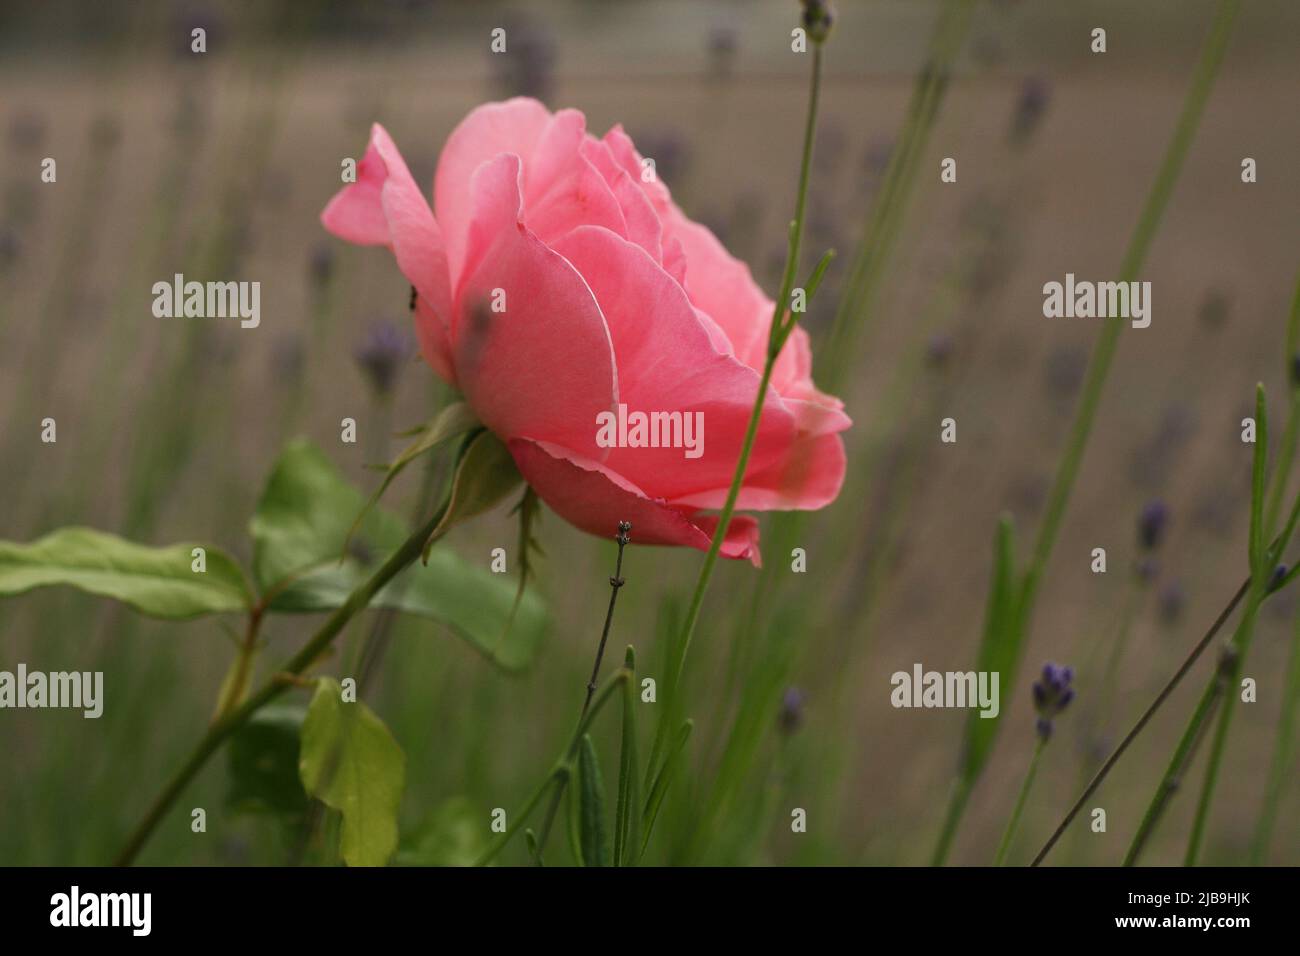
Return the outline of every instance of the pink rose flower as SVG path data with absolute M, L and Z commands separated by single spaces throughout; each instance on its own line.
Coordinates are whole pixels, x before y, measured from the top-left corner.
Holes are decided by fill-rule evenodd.
M 353 243 L 388 246 L 417 294 L 415 318 L 422 355 L 440 376 L 460 390 L 481 421 L 507 445 L 523 477 L 554 512 L 582 530 L 608 537 L 622 520 L 631 521 L 637 542 L 708 548 L 718 519 L 703 512 L 723 507 L 759 384 L 773 308 L 743 263 L 730 256 L 710 230 L 685 217 L 661 182 L 643 172 L 643 161 L 620 126 L 598 139 L 587 133 L 584 114 L 571 108 L 552 114 L 536 100 L 520 98 L 475 108 L 454 130 L 441 153 L 434 189 L 434 215 L 387 132 L 377 123 L 354 182 L 336 194 L 321 216 L 327 230 Z M 797 327 L 775 367 L 737 509 L 819 509 L 836 498 L 844 478 L 845 454 L 839 433 L 851 425 L 839 400 L 818 391 L 812 382 L 809 335 Z M 703 425 L 699 447 L 630 447 L 647 438 L 631 429 L 610 447 L 611 429 L 600 427 L 621 416 L 632 423 L 637 413 L 658 418 L 667 445 L 671 412 Z M 729 527 L 721 554 L 759 562 L 757 521 L 737 513 Z

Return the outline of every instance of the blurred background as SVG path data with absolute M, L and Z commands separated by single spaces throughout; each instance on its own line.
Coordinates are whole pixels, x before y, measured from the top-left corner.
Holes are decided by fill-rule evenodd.
M 205 539 L 248 559 L 247 520 L 283 443 L 306 434 L 363 488 L 404 443 L 390 434 L 423 421 L 449 397 L 415 355 L 405 282 L 389 255 L 331 240 L 317 215 L 339 186 L 340 158 L 362 155 L 371 121 L 382 121 L 427 189 L 445 136 L 475 104 L 520 93 L 583 110 L 594 133 L 621 122 L 689 215 L 709 225 L 775 295 L 795 190 L 808 61 L 789 52 L 794 0 L 587 2 L 78 2 L 0 3 L 0 539 L 27 541 L 63 525 L 86 524 L 152 544 Z M 954 775 L 965 711 L 892 709 L 892 672 L 974 668 L 997 515 L 1014 514 L 1022 554 L 1032 540 L 1100 322 L 1043 318 L 1043 282 L 1114 278 L 1175 122 L 1215 5 L 1201 0 L 979 2 L 956 58 L 883 279 L 846 355 L 820 352 L 896 142 L 942 5 L 924 0 L 841 0 L 830 45 L 805 247 L 809 263 L 826 246 L 840 253 L 809 318 L 819 383 L 847 401 L 849 476 L 837 503 L 799 523 L 763 517 L 766 569 L 728 563 L 716 573 L 688 664 L 683 709 L 696 725 L 646 862 L 700 864 L 920 864 L 929 860 Z M 1014 686 L 1003 686 L 1001 736 L 950 857 L 954 863 L 989 863 L 1035 744 L 1030 684 L 1045 660 L 1075 665 L 1077 697 L 1046 753 L 1010 861 L 1027 861 L 1095 768 L 1226 602 L 1244 574 L 1251 452 L 1239 433 L 1261 379 L 1280 421 L 1286 389 L 1285 323 L 1297 269 L 1300 6 L 1257 0 L 1246 5 L 1189 157 L 1140 277 L 1154 285 L 1151 328 L 1125 331 Z M 207 725 L 232 649 L 216 623 L 162 623 L 63 589 L 0 602 L 0 668 L 104 670 L 107 705 L 99 721 L 69 710 L 0 713 L 0 864 L 105 863 Z M 545 515 L 539 586 L 555 621 L 534 667 L 510 677 L 424 620 L 400 619 L 368 699 L 408 754 L 400 862 L 459 862 L 483 844 L 492 807 L 519 808 L 572 730 L 603 619 L 615 548 Z M 1238 707 L 1203 859 L 1242 862 L 1260 811 L 1297 616 L 1292 593 L 1268 601 L 1245 673 L 1259 681 L 1259 702 Z M 140 858 L 156 864 L 262 864 L 294 860 L 300 818 L 235 811 L 225 753 L 201 774 Z M 1116 865 L 1213 664 L 1207 655 L 1092 801 L 1108 811 L 1108 833 L 1092 834 L 1080 818 L 1051 861 Z M 662 676 L 665 639 L 689 597 L 702 554 L 637 547 L 632 535 L 606 670 L 634 643 L 646 676 Z M 261 281 L 261 325 L 155 319 L 151 285 L 180 271 L 188 278 Z M 444 545 L 486 567 L 493 547 L 515 548 L 515 522 L 502 511 L 455 532 Z M 1300 863 L 1294 753 L 1269 861 Z M 1145 860 L 1180 861 L 1193 806 L 1190 792 L 1170 809 Z M 1168 505 L 1169 523 L 1144 577 L 1136 578 L 1138 512 L 1156 498 Z M 316 621 L 274 619 L 267 661 L 289 657 Z M 401 513 L 419 512 L 429 481 L 410 468 L 385 499 Z M 1099 687 L 1126 605 L 1131 629 L 1123 662 Z M 598 736 L 607 778 L 615 778 L 617 726 L 611 713 Z M 208 807 L 208 835 L 190 834 L 187 807 Z M 58 420 L 58 444 L 37 443 L 42 418 Z M 1108 53 L 1088 52 L 1092 27 L 1107 28 Z M 358 444 L 339 442 L 341 418 L 357 419 Z M 807 550 L 807 573 L 790 572 L 789 546 Z M 942 158 L 958 159 L 958 183 L 939 182 Z M 1108 573 L 1090 573 L 1092 548 L 1107 548 Z M 488 51 L 492 28 L 507 29 L 507 54 Z M 938 441 L 944 417 L 957 419 L 958 442 Z M 808 811 L 807 833 L 790 832 L 793 807 Z M 1240 182 L 1245 156 L 1258 161 L 1258 183 Z M 207 53 L 190 52 L 192 28 L 207 30 Z M 57 158 L 57 183 L 40 182 L 45 156 Z M 502 860 L 525 860 L 522 840 Z

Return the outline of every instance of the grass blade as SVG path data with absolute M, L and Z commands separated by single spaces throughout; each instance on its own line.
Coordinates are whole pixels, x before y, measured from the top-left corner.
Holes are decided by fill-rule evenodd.
M 640 840 L 641 818 L 640 787 L 636 740 L 636 708 L 635 651 L 629 645 L 625 657 L 625 666 L 631 675 L 623 687 L 624 704 L 615 833 L 614 866 L 635 866 Z
M 580 843 L 584 860 L 587 866 L 610 866 L 608 835 L 605 817 L 604 788 L 593 743 L 589 734 L 583 734 L 578 755 L 580 823 Z

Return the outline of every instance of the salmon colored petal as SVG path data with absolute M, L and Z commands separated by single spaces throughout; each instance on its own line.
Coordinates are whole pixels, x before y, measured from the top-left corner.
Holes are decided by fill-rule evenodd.
M 583 144 L 586 139 L 585 118 L 579 110 L 560 110 L 551 118 L 524 170 L 524 220 L 530 230 L 548 244 L 581 225 L 603 226 L 624 237 L 628 233 L 622 209 L 611 188 L 583 153 Z
M 451 339 L 457 381 L 481 421 L 504 439 L 523 437 L 556 442 L 597 460 L 604 456 L 596 444 L 596 416 L 617 406 L 618 387 L 612 344 L 601 312 L 584 279 L 565 258 L 542 244 L 520 221 L 519 158 L 503 154 L 479 167 L 469 188 L 475 209 L 468 230 L 466 272 L 457 301 Z
M 473 208 L 469 185 L 476 170 L 485 162 L 502 153 L 514 154 L 526 163 L 530 159 L 550 120 L 550 112 L 535 99 L 519 97 L 503 102 L 486 104 L 475 109 L 462 120 L 448 138 L 440 155 L 435 178 L 435 206 L 438 219 L 443 229 L 451 278 L 456 285 L 462 273 L 468 239 L 468 230 Z
M 786 458 L 761 470 L 748 472 L 737 501 L 736 508 L 750 510 L 817 510 L 832 502 L 838 495 L 845 477 L 846 460 L 843 442 L 837 432 L 818 435 L 801 435 L 792 447 Z M 729 488 L 720 487 L 710 491 L 673 499 L 672 504 L 692 508 L 720 509 L 725 503 Z
M 321 217 L 324 227 L 341 238 L 362 245 L 385 245 L 392 249 L 402 272 L 442 322 L 448 320 L 451 295 L 447 258 L 441 229 L 394 143 L 381 125 L 374 124 L 366 153 L 357 168 L 357 181 L 345 187 L 328 204 Z
M 760 382 L 759 373 L 714 348 L 709 332 L 680 286 L 640 247 L 604 229 L 584 225 L 553 246 L 582 274 L 600 307 L 610 333 L 618 369 L 619 400 L 630 413 L 677 415 L 676 445 L 665 447 L 615 447 L 601 460 L 617 473 L 669 500 L 731 482 Z M 785 456 L 797 433 L 795 418 L 770 389 L 749 466 L 755 472 Z M 689 436 L 695 449 L 683 448 L 686 423 L 698 423 Z
M 458 385 L 452 360 L 449 333 L 446 325 L 434 312 L 423 297 L 418 297 L 416 302 L 415 321 L 418 340 L 424 359 L 444 381 L 453 386 Z
M 709 229 L 688 219 L 674 208 L 664 219 L 666 235 L 680 243 L 686 262 L 685 287 L 693 302 L 710 316 L 727 335 L 738 358 L 750 367 L 761 368 L 765 357 L 766 336 L 775 306 L 755 283 L 747 265 L 731 256 Z
M 661 218 L 674 207 L 668 187 L 656 176 L 650 176 L 646 174 L 648 167 L 630 138 L 619 124 L 610 129 L 603 140 L 615 162 L 639 185 Z
M 515 438 L 508 446 L 522 475 L 547 505 L 566 521 L 589 533 L 612 538 L 620 521 L 632 522 L 632 539 L 635 543 L 685 546 L 707 551 L 718 519 L 711 516 L 693 517 L 690 511 L 669 506 L 661 500 L 651 498 L 625 478 L 599 464 L 553 444 Z M 734 516 L 720 552 L 725 557 L 750 560 L 757 566 L 760 561 L 757 522 L 750 516 Z
M 664 252 L 662 238 L 662 227 L 657 213 L 647 196 L 631 177 L 614 159 L 607 145 L 587 135 L 582 146 L 583 155 L 604 178 L 619 203 L 626 226 L 626 237 L 647 251 L 656 262 L 664 263 Z

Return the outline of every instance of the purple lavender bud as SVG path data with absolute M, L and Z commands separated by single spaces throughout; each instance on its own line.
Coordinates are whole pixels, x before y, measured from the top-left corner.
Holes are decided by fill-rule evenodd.
M 1181 582 L 1174 580 L 1166 584 L 1160 591 L 1158 597 L 1158 608 L 1159 616 L 1162 622 L 1170 625 L 1175 623 L 1181 618 L 1186 602 L 1186 594 Z
M 1168 508 L 1161 500 L 1157 499 L 1149 502 L 1145 505 L 1139 515 L 1137 523 L 1137 533 L 1139 546 L 1142 550 L 1149 551 L 1154 550 L 1159 544 L 1168 521 Z
M 1026 79 L 1022 84 L 1012 121 L 1010 138 L 1013 143 L 1020 145 L 1027 141 L 1036 129 L 1047 107 L 1050 96 L 1050 88 L 1046 80 L 1040 76 L 1033 76 Z
M 313 285 L 320 287 L 328 283 L 333 273 L 334 263 L 334 253 L 332 244 L 328 242 L 319 242 L 312 249 L 309 257 L 308 266 L 309 277 Z
M 1074 673 L 1070 666 L 1058 666 L 1049 662 L 1044 665 L 1040 681 L 1033 685 L 1033 698 L 1038 717 L 1036 728 L 1041 739 L 1045 741 L 1050 738 L 1052 730 L 1052 720 L 1068 706 L 1075 696 L 1071 685 Z
M 1268 594 L 1281 587 L 1288 573 L 1288 567 L 1284 564 L 1279 564 L 1274 570 L 1268 584 Z
M 383 397 L 390 393 L 401 364 L 410 353 L 410 346 L 405 336 L 390 322 L 382 321 L 373 325 L 365 337 L 354 351 L 354 359 L 361 368 L 377 395 Z
M 834 23 L 834 12 L 828 0 L 801 0 L 803 5 L 802 22 L 810 40 L 817 44 L 824 43 L 829 35 Z
M 790 687 L 785 692 L 778 718 L 778 725 L 783 733 L 790 734 L 796 731 L 803 723 L 805 697 L 804 693 L 797 687 Z
M 935 333 L 930 338 L 927 344 L 926 355 L 926 362 L 931 367 L 938 368 L 946 365 L 953 350 L 953 341 L 952 336 L 944 333 Z
M 1151 582 L 1158 576 L 1160 567 L 1159 562 L 1153 557 L 1148 555 L 1140 558 L 1137 562 L 1135 568 L 1137 576 L 1142 582 L 1147 583 Z
M 717 78 L 727 77 L 732 71 L 738 46 L 738 33 L 732 25 L 717 25 L 710 30 L 707 37 L 707 50 L 710 73 Z
M 1230 317 L 1231 305 L 1230 295 L 1224 289 L 1211 289 L 1206 293 L 1199 310 L 1199 319 L 1205 326 L 1216 330 L 1224 325 Z

